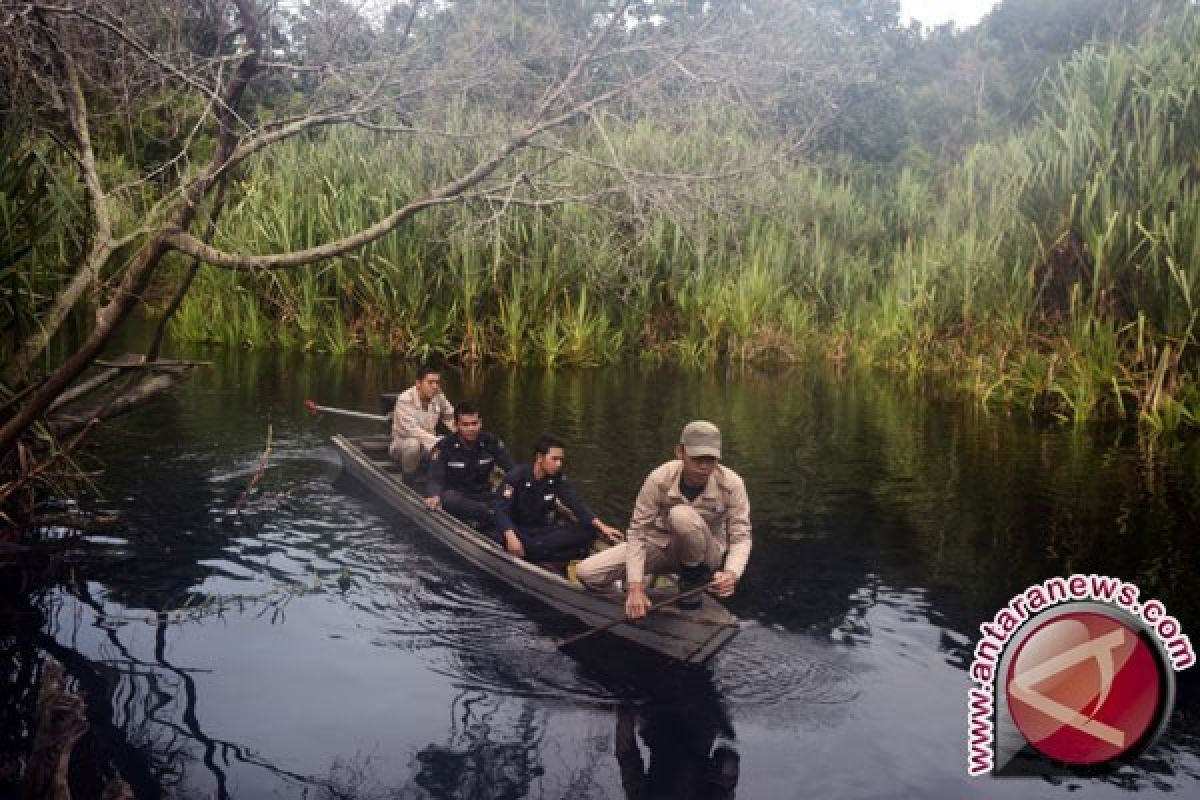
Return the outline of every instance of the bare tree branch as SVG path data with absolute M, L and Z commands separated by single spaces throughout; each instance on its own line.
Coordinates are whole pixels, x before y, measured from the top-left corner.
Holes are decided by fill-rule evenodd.
M 0 428 L 0 453 L 8 452 L 14 445 L 18 437 L 38 419 L 65 388 L 78 377 L 99 354 L 113 333 L 132 311 L 168 248 L 165 233 L 149 237 L 132 260 L 111 301 L 98 312 L 95 326 L 79 348 L 50 373 L 40 387 L 28 396 L 22 405 Z M 230 123 L 237 115 L 224 110 L 238 105 L 256 68 L 256 59 L 262 43 L 251 0 L 235 0 L 241 19 L 247 45 L 243 57 L 221 95 L 221 128 L 216 149 L 207 173 L 213 181 L 235 146 L 236 138 Z M 179 230 L 186 229 L 190 224 L 202 195 L 200 191 L 187 192 L 173 215 L 172 224 Z
M 67 7 L 30 3 L 31 7 L 40 12 L 53 15 L 73 16 L 105 30 L 125 42 L 139 54 L 185 84 L 194 88 L 218 102 L 222 100 L 218 91 L 197 81 L 194 77 L 176 66 L 158 57 L 153 50 L 133 36 L 117 22 L 106 20 L 79 7 Z M 227 106 L 223 109 L 228 113 L 230 110 Z
M 67 122 L 74 139 L 73 154 L 79 167 L 94 226 L 89 249 L 70 282 L 57 296 L 54 304 L 41 318 L 39 328 L 32 332 L 14 353 L 4 373 L 5 381 L 14 386 L 24 384 L 30 363 L 42 353 L 69 313 L 83 295 L 96 281 L 101 268 L 117 246 L 112 237 L 112 224 L 108 200 L 99 176 L 90 133 L 85 101 L 75 60 L 60 44 L 58 35 L 43 27 L 43 33 L 53 44 L 65 75 L 62 100 L 67 112 Z

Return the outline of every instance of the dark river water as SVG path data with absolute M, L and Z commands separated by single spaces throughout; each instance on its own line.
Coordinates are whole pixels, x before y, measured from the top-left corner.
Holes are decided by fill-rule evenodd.
M 1140 443 L 1133 431 L 1072 431 L 935 400 L 920 386 L 822 369 L 693 373 L 632 367 L 556 372 L 499 369 L 443 373 L 449 398 L 477 400 L 486 421 L 522 457 L 544 428 L 568 438 L 569 474 L 601 517 L 624 526 L 644 474 L 668 457 L 683 423 L 696 416 L 715 420 L 725 432 L 725 462 L 744 476 L 752 502 L 755 551 L 731 608 L 744 629 L 706 668 L 683 668 L 604 637 L 569 653 L 532 646 L 582 629 L 481 575 L 342 478 L 329 435 L 376 431 L 376 424 L 306 416 L 302 400 L 379 412 L 378 394 L 412 384 L 412 366 L 390 361 L 195 349 L 215 362 L 174 395 L 93 435 L 105 458 L 87 506 L 119 517 L 115 527 L 60 546 L 51 561 L 3 571 L 3 765 L 26 738 L 40 658 L 62 661 L 89 709 L 91 729 L 75 751 L 76 785 L 95 788 L 116 769 L 146 798 L 708 798 L 1125 797 L 1129 792 L 1200 797 L 1200 688 L 1191 672 L 1181 673 L 1177 708 L 1163 739 L 1135 762 L 1103 776 L 1017 779 L 969 778 L 966 773 L 967 671 L 978 630 L 1014 593 L 1055 575 L 1090 571 L 1125 578 L 1161 600 L 1193 636 L 1200 631 L 1200 453 L 1196 444 Z M 239 514 L 239 498 L 258 470 L 269 427 L 273 436 L 269 463 Z

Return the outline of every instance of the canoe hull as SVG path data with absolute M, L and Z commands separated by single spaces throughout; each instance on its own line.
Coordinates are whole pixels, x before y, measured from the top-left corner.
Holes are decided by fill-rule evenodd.
M 592 592 L 538 566 L 512 556 L 445 512 L 427 510 L 418 494 L 385 469 L 382 461 L 371 458 L 367 452 L 386 448 L 386 439 L 352 440 L 336 434 L 331 440 L 340 455 L 345 470 L 390 507 L 401 513 L 420 529 L 450 548 L 471 564 L 512 587 L 589 626 L 598 626 L 624 618 L 624 594 L 616 591 Z M 723 647 L 738 632 L 737 619 L 715 600 L 706 596 L 701 609 L 684 612 L 668 607 L 655 612 L 637 623 L 620 624 L 611 629 L 612 634 L 664 655 L 689 663 L 702 663 Z

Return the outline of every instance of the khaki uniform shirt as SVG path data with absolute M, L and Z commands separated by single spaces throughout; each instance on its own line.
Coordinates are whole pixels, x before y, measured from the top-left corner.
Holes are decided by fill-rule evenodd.
M 439 393 L 431 400 L 427 409 L 422 407 L 417 389 L 414 385 L 398 395 L 393 413 L 392 424 L 392 435 L 393 441 L 406 438 L 417 438 L 426 450 L 432 450 L 439 438 L 435 433 L 438 420 L 454 431 L 453 407 L 443 393 Z
M 752 545 L 749 502 L 742 478 L 730 469 L 719 464 L 711 475 L 703 491 L 690 504 L 704 520 L 725 556 L 724 569 L 741 576 L 746 566 Z M 638 495 L 627 535 L 626 577 L 630 583 L 643 582 L 647 549 L 652 547 L 667 548 L 671 539 L 666 520 L 672 506 L 689 503 L 679 487 L 683 466 L 682 460 L 673 460 L 658 467 L 648 475 Z

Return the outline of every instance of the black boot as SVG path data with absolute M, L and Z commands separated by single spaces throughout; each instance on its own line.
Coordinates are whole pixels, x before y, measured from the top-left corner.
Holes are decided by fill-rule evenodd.
M 712 573 L 710 568 L 706 564 L 702 563 L 695 566 L 683 566 L 680 571 L 679 588 L 681 593 L 706 585 L 710 581 Z M 679 600 L 676 604 L 680 609 L 693 610 L 699 608 L 702 604 L 702 592 Z

